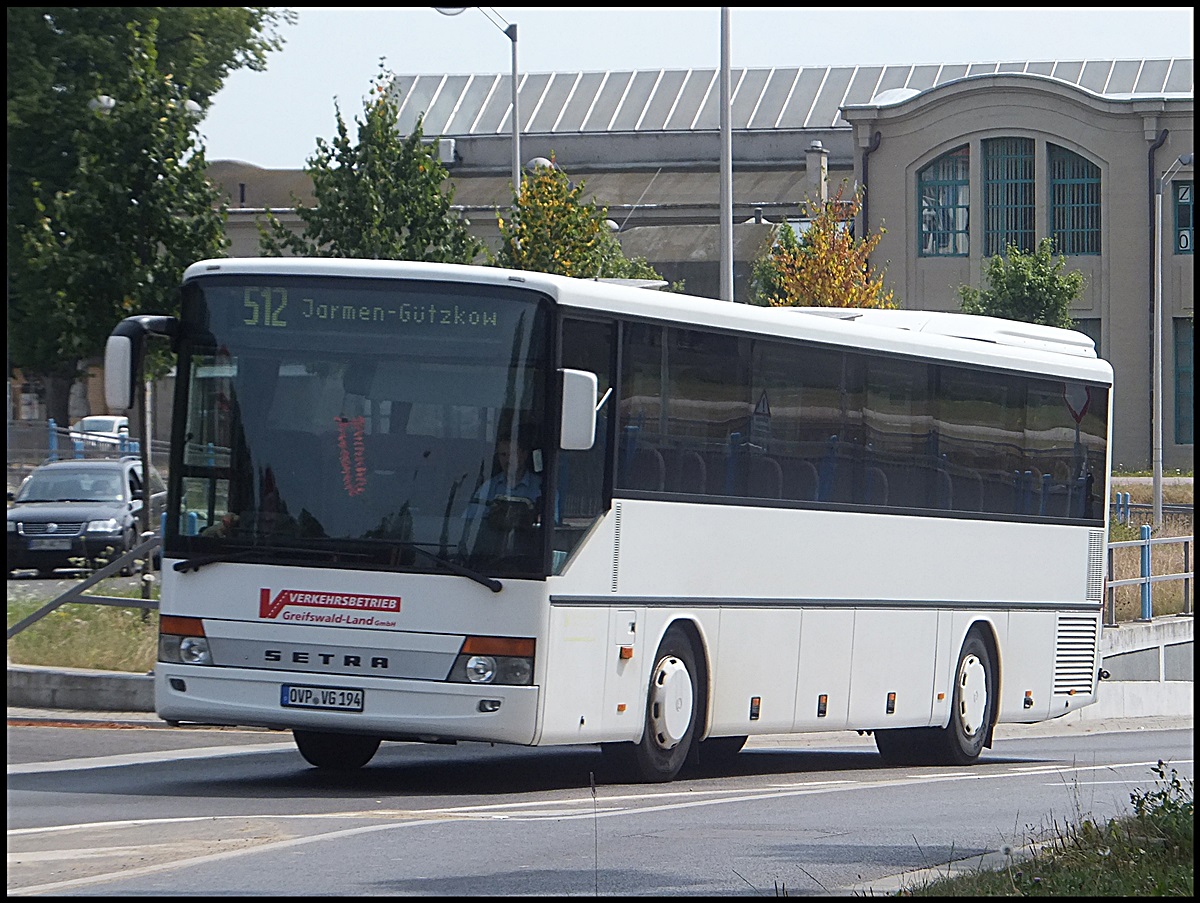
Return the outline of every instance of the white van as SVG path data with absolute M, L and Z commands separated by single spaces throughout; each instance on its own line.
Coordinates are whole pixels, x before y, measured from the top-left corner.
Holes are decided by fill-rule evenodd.
M 90 415 L 81 419 L 70 427 L 70 439 L 83 442 L 86 447 L 118 446 L 122 441 L 129 439 L 129 417 L 116 415 Z

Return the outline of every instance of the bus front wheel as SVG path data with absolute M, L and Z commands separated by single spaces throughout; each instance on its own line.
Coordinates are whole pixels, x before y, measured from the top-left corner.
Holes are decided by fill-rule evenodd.
M 641 782 L 667 782 L 675 778 L 684 765 L 693 744 L 697 725 L 699 702 L 702 696 L 695 651 L 689 638 L 681 628 L 673 626 L 666 633 L 658 650 L 650 677 L 643 735 L 638 743 L 609 743 L 602 746 L 605 755 L 630 779 Z
M 358 735 L 320 732 L 298 729 L 293 731 L 294 740 L 303 758 L 310 764 L 321 769 L 339 771 L 351 771 L 365 766 L 372 758 L 380 746 L 381 738 Z

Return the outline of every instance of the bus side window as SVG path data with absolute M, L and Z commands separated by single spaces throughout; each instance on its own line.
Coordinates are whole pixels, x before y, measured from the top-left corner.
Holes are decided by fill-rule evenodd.
M 605 490 L 610 416 L 616 404 L 611 397 L 597 414 L 596 439 L 590 450 L 560 450 L 557 483 L 554 546 L 554 573 L 560 573 L 569 556 L 588 528 L 608 507 Z M 562 330 L 562 366 L 597 373 L 598 395 L 601 399 L 613 385 L 614 324 L 565 319 Z

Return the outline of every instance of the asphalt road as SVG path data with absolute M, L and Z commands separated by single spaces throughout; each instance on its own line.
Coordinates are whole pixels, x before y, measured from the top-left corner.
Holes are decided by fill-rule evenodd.
M 843 894 L 893 891 L 920 870 L 1004 862 L 999 850 L 1045 837 L 1051 825 L 1127 812 L 1130 789 L 1152 787 L 1154 763 L 1164 758 L 1190 780 L 1193 772 L 1192 721 L 1049 724 L 999 729 L 996 746 L 973 768 L 884 767 L 869 739 L 850 733 L 753 739 L 734 764 L 718 772 L 701 770 L 666 785 L 627 785 L 608 773 L 596 747 L 529 749 L 466 743 L 451 747 L 390 742 L 362 771 L 330 775 L 306 766 L 286 733 L 157 727 L 151 715 L 122 729 L 95 715 L 93 725 L 68 727 L 37 719 L 46 713 L 8 711 L 8 895 L 76 893 L 114 895 L 682 895 Z

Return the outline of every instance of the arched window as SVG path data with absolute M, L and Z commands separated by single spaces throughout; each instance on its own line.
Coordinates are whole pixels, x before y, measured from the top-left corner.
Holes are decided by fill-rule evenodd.
M 1055 145 L 1049 145 L 1050 183 L 1050 230 L 1055 249 L 1058 253 L 1068 255 L 1093 255 L 1101 253 L 1101 188 L 1099 167 L 1076 153 Z
M 969 251 L 969 150 L 966 145 L 943 154 L 918 173 L 918 252 L 920 256 L 966 256 Z
M 1035 193 L 1034 140 L 1025 138 L 999 138 L 982 141 L 983 169 L 984 238 L 984 256 L 1004 255 L 1009 245 L 1013 245 L 1023 252 L 1032 252 L 1035 244 Z

